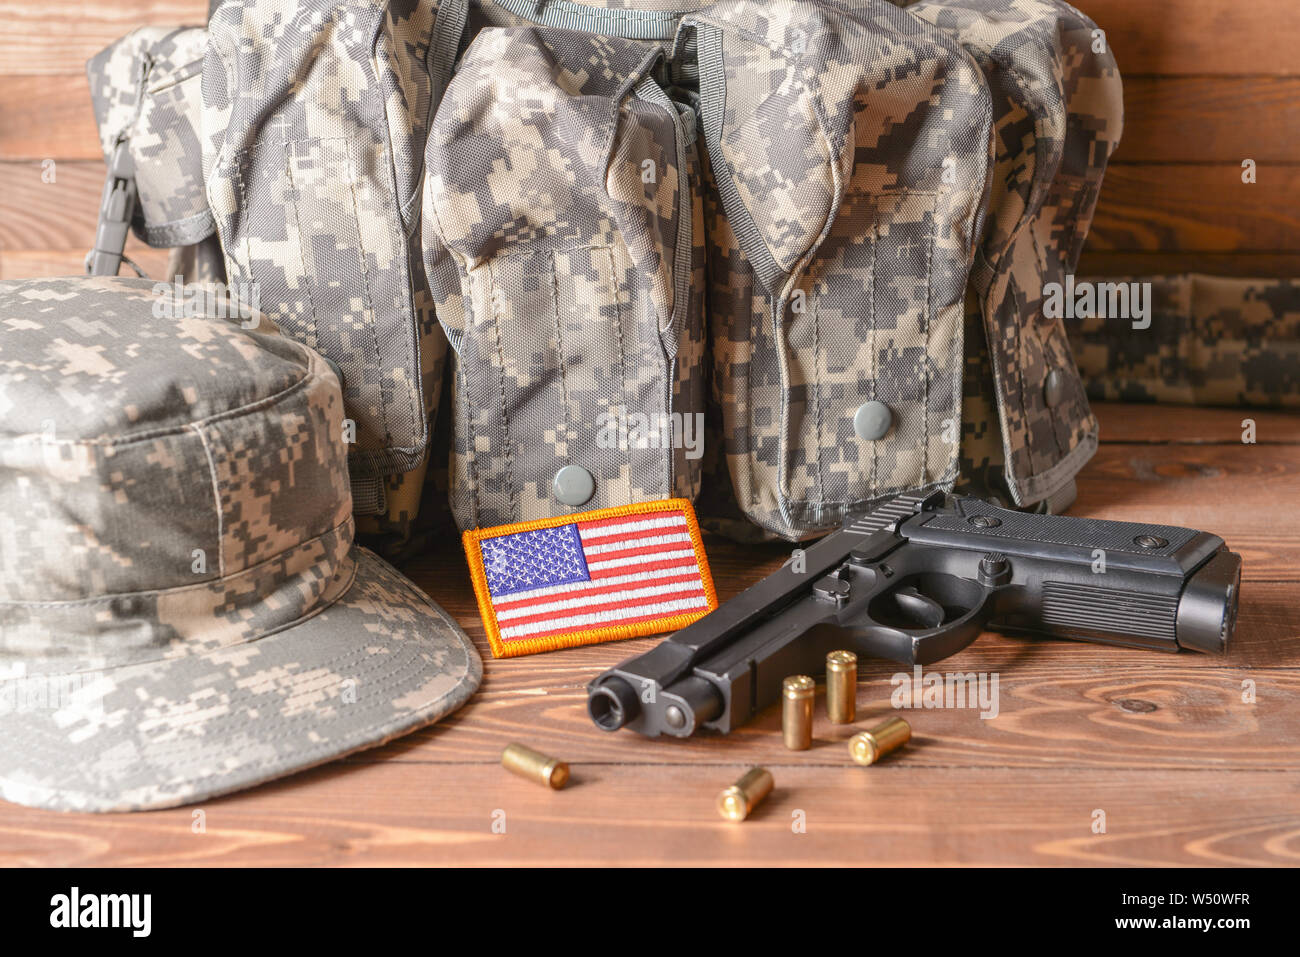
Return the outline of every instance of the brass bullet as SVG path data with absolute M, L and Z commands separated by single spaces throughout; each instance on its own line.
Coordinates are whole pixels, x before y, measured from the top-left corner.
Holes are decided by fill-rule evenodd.
M 754 767 L 745 773 L 736 783 L 722 791 L 717 797 L 717 808 L 721 816 L 732 821 L 743 821 L 752 811 L 773 789 L 774 781 L 770 772 L 761 767 Z
M 814 698 L 816 685 L 811 677 L 800 675 L 784 678 L 782 692 L 782 725 L 784 745 L 791 750 L 804 750 L 811 747 Z
M 826 660 L 826 704 L 829 720 L 836 724 L 850 724 L 856 719 L 857 655 L 849 651 L 839 650 L 828 654 Z
M 557 760 L 528 747 L 517 743 L 512 743 L 503 751 L 501 761 L 503 767 L 519 776 L 556 790 L 563 788 L 570 778 L 568 763 Z
M 910 740 L 911 734 L 910 724 L 896 715 L 875 727 L 855 734 L 849 741 L 849 752 L 854 762 L 860 765 L 870 765 L 897 749 Z

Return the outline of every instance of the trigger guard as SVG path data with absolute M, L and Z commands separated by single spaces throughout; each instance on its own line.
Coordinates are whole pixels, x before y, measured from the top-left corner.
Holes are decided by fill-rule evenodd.
M 927 665 L 955 654 L 974 642 L 983 632 L 992 612 L 990 599 L 996 589 L 984 586 L 982 600 L 966 614 L 943 626 L 922 630 L 906 629 L 884 625 L 869 619 L 861 624 L 841 625 L 842 630 L 848 633 L 863 656 L 881 658 L 908 665 Z

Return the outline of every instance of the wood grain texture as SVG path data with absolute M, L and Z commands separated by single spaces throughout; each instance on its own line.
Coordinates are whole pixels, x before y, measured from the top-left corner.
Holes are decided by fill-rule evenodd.
M 1258 168 L 1256 184 L 1243 184 L 1238 164 L 1200 165 L 1114 164 L 1107 171 L 1088 241 L 1093 250 L 1205 251 L 1228 252 L 1259 251 L 1275 252 L 1300 249 L 1300 165 L 1264 165 Z
M 404 569 L 465 626 L 486 659 L 481 691 L 458 714 L 382 748 L 203 806 L 206 833 L 192 833 L 193 808 L 136 815 L 65 815 L 0 804 L 0 865 L 185 865 L 654 864 L 1077 865 L 1300 864 L 1300 517 L 1284 504 L 1300 495 L 1300 415 L 1258 411 L 1260 446 L 1240 446 L 1239 411 L 1099 404 L 1103 448 L 1079 476 L 1080 496 L 1072 514 L 1197 525 L 1220 533 L 1245 555 L 1247 575 L 1236 642 L 1226 659 L 987 635 L 937 668 L 948 673 L 996 673 L 999 681 L 998 715 L 984 720 L 977 709 L 908 709 L 915 739 L 902 751 L 871 769 L 849 765 L 844 742 L 853 729 L 828 725 L 819 711 L 812 750 L 785 751 L 774 708 L 727 738 L 669 741 L 597 732 L 584 714 L 585 685 L 594 673 L 656 643 L 651 638 L 502 661 L 489 658 L 457 539 L 451 538 Z M 740 547 L 711 537 L 707 546 L 721 598 L 726 598 L 781 564 L 789 546 Z M 517 739 L 570 761 L 575 782 L 560 793 L 512 778 L 498 766 L 500 750 Z M 754 763 L 772 769 L 777 789 L 747 823 L 728 825 L 712 809 L 716 793 Z M 862 662 L 859 725 L 892 711 L 894 664 Z M 1106 811 L 1106 834 L 1091 832 L 1095 810 Z M 795 810 L 806 816 L 807 833 L 791 833 Z M 506 834 L 491 832 L 496 812 L 505 812 Z
M 39 160 L 0 161 L 0 249 L 27 250 L 85 250 L 92 245 L 106 168 L 102 160 L 57 162 L 53 170 L 54 182 L 43 179 L 44 168 Z
M 0 160 L 97 160 L 102 159 L 87 77 L 82 73 L 68 76 L 40 76 L 0 75 L 0 141 Z
M 1195 526 L 1219 532 L 1245 559 L 1241 621 L 1231 655 L 1222 659 L 987 635 L 938 667 L 943 671 L 997 673 L 1000 713 L 986 721 L 975 708 L 909 710 L 916 737 L 906 750 L 872 769 L 849 766 L 842 741 L 851 731 L 818 720 L 814 749 L 784 751 L 773 711 L 723 740 L 663 741 L 594 731 L 584 713 L 585 684 L 595 673 L 656 642 L 646 639 L 503 661 L 490 659 L 456 539 L 410 564 L 406 572 L 463 623 L 485 657 L 485 683 L 469 705 L 445 721 L 379 749 L 203 806 L 208 831 L 192 833 L 192 808 L 138 815 L 62 815 L 0 803 L 0 865 L 535 864 L 1300 864 L 1300 515 L 1300 416 L 1266 411 L 1098 404 L 1103 446 L 1081 474 L 1074 514 Z M 1300 22 L 1292 0 L 1086 0 L 1082 8 L 1104 28 L 1125 76 L 1126 128 L 1079 272 L 1096 275 L 1201 272 L 1245 276 L 1300 275 Z M 202 22 L 207 0 L 130 0 L 95 4 L 70 0 L 0 0 L 0 278 L 81 273 L 104 176 L 83 71 L 87 58 L 138 25 Z M 496 765 L 502 747 L 516 738 L 570 760 L 576 782 L 556 794 L 514 779 Z M 711 537 L 707 545 L 721 597 L 731 596 L 782 562 L 789 546 L 742 548 Z M 755 762 L 773 769 L 778 788 L 750 821 L 725 825 L 712 809 L 715 793 Z M 863 719 L 889 712 L 895 665 L 864 661 L 859 698 Z M 131 240 L 127 251 L 152 275 L 161 276 L 166 254 Z M 1239 162 L 1248 156 L 1260 163 L 1256 186 L 1241 185 Z M 1242 446 L 1240 421 L 1256 418 L 1258 444 Z M 57 183 L 42 183 L 40 160 L 57 160 Z M 1107 812 L 1107 834 L 1091 833 L 1095 809 Z M 793 811 L 807 814 L 807 834 L 791 833 Z M 507 812 L 507 834 L 490 832 L 496 810 Z M 1253 682 L 1257 700 L 1243 701 L 1243 682 Z
M 1300 75 L 1300 61 L 1294 53 L 1300 48 L 1300 23 L 1293 0 L 1140 0 L 1087 0 L 1077 5 L 1104 30 L 1123 74 L 1203 75 L 1266 74 L 1290 76 Z
M 91 247 L 89 242 L 83 250 L 10 250 L 0 249 L 0 279 L 40 278 L 83 274 L 85 252 Z M 166 276 L 167 250 L 149 248 L 131 236 L 126 247 L 126 254 L 150 277 L 160 279 Z M 122 275 L 135 276 L 128 266 L 124 265 L 121 270 Z
M 646 775 L 644 769 L 614 764 L 581 766 L 571 787 L 559 793 L 503 780 L 505 772 L 490 766 L 433 767 L 386 764 L 361 768 L 335 765 L 261 788 L 258 802 L 232 797 L 205 805 L 206 833 L 192 834 L 189 808 L 122 818 L 64 817 L 16 808 L 0 822 L 0 864 L 100 866 L 431 865 L 823 865 L 847 862 L 860 866 L 1048 865 L 1055 866 L 1298 864 L 1300 860 L 1300 801 L 1292 773 L 1241 771 L 1120 772 L 1060 768 L 1028 774 L 1008 769 L 951 770 L 907 767 L 901 761 L 872 768 L 771 766 L 777 789 L 743 825 L 723 822 L 712 807 L 715 794 L 745 770 L 742 763 L 666 766 Z M 1091 833 L 1095 810 L 1106 811 L 1106 834 Z M 505 813 L 506 833 L 491 833 L 493 814 Z M 807 833 L 791 833 L 796 810 L 806 817 Z
M 1081 258 L 1077 270 L 1079 277 L 1172 275 L 1191 272 L 1244 278 L 1267 277 L 1300 277 L 1300 251 L 1224 253 L 1189 251 L 1168 251 L 1098 250 L 1090 241 Z
M 1127 76 L 1123 80 L 1125 120 L 1124 135 L 1113 159 L 1118 162 L 1239 163 L 1249 157 L 1262 164 L 1300 161 L 1300 77 L 1250 76 L 1179 77 Z
M 0 6 L 0 75 L 65 76 L 83 74 L 86 61 L 110 44 L 137 27 L 149 25 L 174 26 L 207 23 L 207 0 L 108 0 L 102 3 L 91 0 L 5 0 Z
M 1162 407 L 1158 415 L 1142 414 L 1140 405 L 1102 402 L 1092 404 L 1102 423 L 1102 441 L 1107 444 L 1126 443 L 1149 444 L 1217 444 L 1235 447 L 1240 446 L 1244 427 L 1241 422 L 1248 417 L 1255 421 L 1258 444 L 1300 444 L 1300 416 L 1291 412 L 1223 407 L 1177 406 Z

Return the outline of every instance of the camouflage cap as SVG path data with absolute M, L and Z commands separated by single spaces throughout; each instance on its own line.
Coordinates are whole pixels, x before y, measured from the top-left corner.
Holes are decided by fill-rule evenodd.
M 465 701 L 481 680 L 480 656 L 457 624 L 396 571 L 354 543 L 341 396 L 338 380 L 318 353 L 275 332 L 257 313 L 241 324 L 230 301 L 143 280 L 106 278 L 0 281 L 0 763 L 0 798 L 50 809 L 101 811 L 151 809 L 208 799 L 372 746 L 446 715 Z

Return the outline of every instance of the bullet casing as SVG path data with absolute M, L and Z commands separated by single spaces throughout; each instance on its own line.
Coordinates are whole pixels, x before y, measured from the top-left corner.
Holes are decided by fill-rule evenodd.
M 515 774 L 539 784 L 557 790 L 563 788 L 569 779 L 570 773 L 567 763 L 558 760 L 521 744 L 512 743 L 503 751 L 501 761 L 503 767 Z
M 804 750 L 811 747 L 814 700 L 816 685 L 811 677 L 800 675 L 784 678 L 782 692 L 782 725 L 784 745 L 791 750 Z
M 763 767 L 753 767 L 734 784 L 723 790 L 717 797 L 717 808 L 722 817 L 732 821 L 742 821 L 764 800 L 774 787 L 774 781 L 770 772 Z
M 857 667 L 857 656 L 852 652 L 840 650 L 829 653 L 826 660 L 826 704 L 828 717 L 831 722 L 837 724 L 850 724 L 856 719 Z
M 900 717 L 894 716 L 873 728 L 855 734 L 849 741 L 849 751 L 854 762 L 860 765 L 871 765 L 909 741 L 911 736 L 911 726 Z

